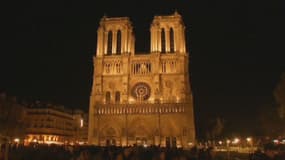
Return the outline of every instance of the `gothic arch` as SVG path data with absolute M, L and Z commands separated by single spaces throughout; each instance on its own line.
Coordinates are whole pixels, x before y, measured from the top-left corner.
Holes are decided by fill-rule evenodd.
M 165 30 L 163 27 L 161 30 L 161 53 L 165 53 L 166 51 L 166 43 Z
M 108 36 L 107 39 L 108 37 L 107 42 L 107 55 L 111 55 L 112 53 L 112 43 L 113 39 L 112 41 L 113 37 L 113 34 L 111 30 L 108 32 Z
M 105 99 L 106 103 L 110 103 L 111 101 L 111 92 L 109 91 L 107 91 L 105 97 Z
M 121 30 L 118 30 L 117 33 L 117 43 L 116 54 L 119 55 L 121 54 L 121 45 L 122 47 L 121 42 Z
M 145 127 L 145 122 L 141 119 L 139 118 L 135 118 L 137 119 L 132 120 L 130 123 L 129 127 L 128 136 L 133 137 L 150 137 L 152 134 L 151 130 L 146 126 Z
M 169 39 L 170 37 L 170 52 L 173 53 L 174 53 L 175 49 L 174 48 L 174 31 L 172 27 L 171 26 L 169 33 L 170 31 L 169 37 L 170 35 Z

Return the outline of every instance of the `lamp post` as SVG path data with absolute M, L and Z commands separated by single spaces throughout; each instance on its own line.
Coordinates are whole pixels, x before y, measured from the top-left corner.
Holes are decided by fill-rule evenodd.
M 161 125 L 160 112 L 161 111 L 159 107 L 158 114 L 158 116 L 159 120 L 158 118 L 159 123 L 158 121 L 159 125 L 159 145 L 161 148 Z
M 231 142 L 230 140 L 226 140 L 227 148 L 227 160 L 230 160 L 230 153 L 229 148 L 230 150 L 229 145 Z
M 253 145 L 252 138 L 251 137 L 247 137 L 246 140 L 249 145 L 249 154 L 252 153 Z

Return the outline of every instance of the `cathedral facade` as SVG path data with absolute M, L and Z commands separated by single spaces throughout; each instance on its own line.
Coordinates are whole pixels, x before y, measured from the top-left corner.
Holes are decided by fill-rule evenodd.
M 135 145 L 154 145 L 167 146 L 186 147 L 195 142 L 195 130 L 194 121 L 193 102 L 189 79 L 189 53 L 186 52 L 185 39 L 185 27 L 181 15 L 176 12 L 174 14 L 163 16 L 155 16 L 150 26 L 150 53 L 135 53 L 135 39 L 132 24 L 128 17 L 103 17 L 100 21 L 100 25 L 97 31 L 97 50 L 93 60 L 94 70 L 92 90 L 90 96 L 88 143 L 102 146 L 111 145 L 122 146 Z

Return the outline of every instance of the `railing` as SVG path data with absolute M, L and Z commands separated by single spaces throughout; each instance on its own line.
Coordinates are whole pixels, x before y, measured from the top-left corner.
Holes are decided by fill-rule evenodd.
M 171 103 L 167 104 L 99 104 L 99 105 L 95 107 L 95 114 L 113 115 L 126 114 L 156 114 L 161 113 L 159 114 L 174 113 L 183 113 L 187 107 L 188 103 Z

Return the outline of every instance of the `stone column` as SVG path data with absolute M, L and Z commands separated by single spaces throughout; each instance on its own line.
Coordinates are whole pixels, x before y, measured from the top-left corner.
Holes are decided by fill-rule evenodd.
M 157 26 L 155 29 L 154 27 L 154 33 L 153 31 L 154 37 L 154 52 L 158 52 L 158 34 L 159 36 L 158 31 L 159 33 L 158 28 Z
M 107 50 L 108 36 L 108 32 L 106 31 L 104 31 L 103 44 L 104 55 L 105 54 L 107 54 Z
M 170 51 L 170 31 L 168 27 L 165 27 L 165 47 L 166 53 Z
M 99 29 L 97 31 L 97 51 L 96 55 L 98 56 L 102 56 L 103 54 L 103 49 L 102 51 L 103 45 L 103 30 L 100 26 Z
M 125 28 L 121 31 L 122 33 L 122 45 L 121 43 L 122 49 L 122 53 L 126 53 L 127 51 L 127 44 L 126 46 L 127 40 L 127 29 Z
M 130 53 L 131 51 L 132 38 L 132 34 L 131 29 L 128 29 L 128 35 L 127 48 L 127 52 Z
M 183 26 L 181 26 L 181 37 L 182 39 L 181 46 L 182 44 L 181 48 L 181 52 L 184 53 L 186 52 L 185 45 L 185 27 Z
M 117 44 L 117 30 L 113 29 L 112 32 L 112 37 L 113 35 L 112 40 L 112 54 L 116 54 Z
M 157 31 L 157 43 L 158 41 L 157 47 L 157 51 L 160 52 L 161 52 L 162 48 L 161 43 L 161 29 L 160 27 Z

